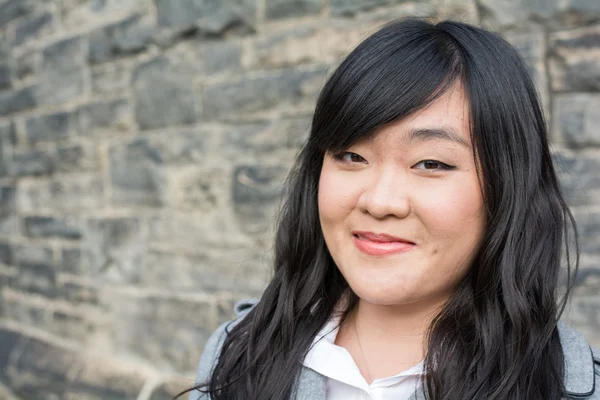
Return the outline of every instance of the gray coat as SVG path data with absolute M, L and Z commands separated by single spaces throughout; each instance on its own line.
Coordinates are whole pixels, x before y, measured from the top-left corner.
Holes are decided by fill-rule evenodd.
M 600 351 L 592 350 L 585 339 L 574 329 L 561 322 L 558 324 L 559 334 L 565 357 L 565 386 L 568 392 L 568 398 L 595 400 L 600 400 L 600 388 L 595 390 L 596 381 L 600 382 Z M 257 304 L 257 299 L 249 299 L 236 304 L 234 308 L 236 319 L 221 325 L 210 337 L 201 356 L 196 383 L 207 381 L 226 336 L 225 327 L 228 331 L 236 324 Z M 298 381 L 296 400 L 326 400 L 326 377 L 303 365 Z M 190 395 L 189 400 L 209 400 L 209 396 L 194 390 Z M 420 400 L 425 399 L 423 391 L 418 389 L 409 400 Z

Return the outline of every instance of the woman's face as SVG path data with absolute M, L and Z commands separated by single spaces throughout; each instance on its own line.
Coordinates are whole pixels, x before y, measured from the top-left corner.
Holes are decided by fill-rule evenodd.
M 381 128 L 370 138 L 355 144 L 341 154 L 326 154 L 320 177 L 318 198 L 320 222 L 327 246 L 337 266 L 356 295 L 364 301 L 375 304 L 388 305 L 440 302 L 447 300 L 468 270 L 475 256 L 484 231 L 484 206 L 474 162 L 469 132 L 469 117 L 468 104 L 461 86 L 457 84 L 427 107 L 404 119 Z M 404 243 L 397 239 L 403 239 L 412 243 Z

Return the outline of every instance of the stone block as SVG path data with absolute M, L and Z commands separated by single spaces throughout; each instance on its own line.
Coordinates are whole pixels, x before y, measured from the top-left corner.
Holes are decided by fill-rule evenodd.
M 35 4 L 35 0 L 7 0 L 0 3 L 0 27 L 3 28 L 11 21 L 20 17 L 25 16 L 32 12 L 34 9 Z
M 16 289 L 30 293 L 39 294 L 46 297 L 54 298 L 56 295 L 56 273 L 55 268 L 51 262 L 46 261 L 44 262 L 18 262 L 18 271 L 16 276 L 10 278 L 10 285 Z
M 167 138 L 137 138 L 125 144 L 111 147 L 109 151 L 111 178 L 113 189 L 113 196 L 112 201 L 119 204 L 139 204 L 151 206 L 159 206 L 170 199 L 165 199 L 167 187 L 165 181 L 165 167 L 173 165 L 197 164 L 204 161 L 207 150 L 205 132 L 201 130 L 174 134 Z
M 0 365 L 2 372 L 2 380 L 22 399 L 102 399 L 125 400 L 136 399 L 148 377 L 141 371 L 125 365 L 122 361 L 107 357 L 93 357 L 80 350 L 60 343 L 37 337 L 26 336 L 3 327 L 0 331 L 0 339 L 3 344 L 0 356 Z
M 49 46 L 43 50 L 41 76 L 40 83 L 36 92 L 36 97 L 39 103 L 46 104 L 54 104 L 63 102 L 80 96 L 84 91 L 84 70 L 85 58 L 84 51 L 85 47 L 82 37 L 74 37 L 72 38 L 64 39 Z
M 0 90 L 6 89 L 11 87 L 10 73 L 10 69 L 6 62 L 2 62 L 4 63 L 0 63 Z
M 71 312 L 64 310 L 55 310 L 52 314 L 52 322 L 50 325 L 50 332 L 60 337 L 75 340 L 83 343 L 87 337 L 91 336 L 94 332 L 94 325 L 93 321 L 81 314 L 76 312 Z
M 30 304 L 24 303 L 15 299 L 11 299 L 3 298 L 2 300 L 4 304 L 5 316 L 9 319 L 20 323 L 37 327 L 43 329 L 47 327 L 47 310 L 44 308 Z
M 403 0 L 330 0 L 330 7 L 332 15 L 351 15 L 357 12 L 362 11 L 366 11 L 380 6 L 397 3 L 403 2 Z
M 253 46 L 254 50 L 250 58 L 250 64 L 255 68 L 267 67 L 271 68 L 297 66 L 301 64 L 316 64 L 331 65 L 347 54 L 372 31 L 372 25 L 354 21 L 350 24 L 345 22 L 332 22 L 320 27 L 312 26 L 295 27 L 287 30 L 277 32 L 256 40 Z
M 580 249 L 583 253 L 589 253 L 600 254 L 600 212 L 595 211 L 574 210 L 573 213 L 577 222 L 577 226 L 579 239 Z
M 28 141 L 34 143 L 44 141 L 55 141 L 65 139 L 74 131 L 76 126 L 75 115 L 71 112 L 58 112 L 60 113 L 27 118 L 25 122 L 26 133 Z
M 216 327 L 213 302 L 207 300 L 172 296 L 147 294 L 142 293 L 135 295 L 116 294 L 111 296 L 109 307 L 114 318 L 114 338 L 119 348 L 132 352 L 136 355 L 152 361 L 152 364 L 158 368 L 170 367 L 177 371 L 195 371 L 203 347 L 210 334 Z M 172 328 L 177 325 L 177 329 Z
M 41 54 L 35 51 L 31 51 L 13 59 L 13 63 L 12 68 L 13 72 L 13 76 L 20 80 L 23 80 L 33 76 L 37 73 L 39 69 L 38 65 L 41 65 Z
M 555 91 L 565 92 L 580 91 L 600 91 L 600 25 L 578 29 L 556 32 L 550 36 L 549 47 L 549 64 L 552 88 Z
M 0 116 L 5 116 L 10 114 L 27 110 L 36 106 L 37 102 L 35 96 L 35 90 L 38 88 L 30 86 L 31 87 L 26 87 L 13 91 L 7 91 L 0 93 Z
M 167 58 L 160 56 L 138 66 L 134 72 L 133 77 L 135 101 L 135 117 L 140 129 L 154 129 L 174 125 L 190 124 L 196 122 L 196 101 L 193 88 L 193 74 L 191 68 L 170 62 Z
M 17 143 L 17 139 L 15 125 L 13 122 L 5 122 L 0 124 L 0 141 L 4 145 L 13 146 Z
M 77 36 L 66 39 L 63 39 L 50 45 L 43 50 L 43 57 L 42 68 L 46 71 L 55 72 L 56 74 L 69 72 L 78 69 L 84 65 L 85 57 L 85 44 L 82 38 Z
M 15 197 L 15 191 L 14 187 L 8 186 L 0 186 L 0 235 L 17 235 L 17 223 Z
M 276 19 L 305 16 L 319 14 L 324 7 L 323 0 L 266 0 L 266 15 L 268 19 Z
M 55 165 L 56 170 L 62 172 L 76 172 L 97 170 L 99 168 L 100 164 L 97 145 L 88 143 L 76 143 L 57 147 Z
M 561 184 L 562 190 L 567 202 L 571 206 L 597 205 L 597 200 L 600 196 L 600 177 L 597 173 L 600 167 L 600 158 L 595 152 L 571 151 L 564 149 L 558 149 L 553 155 L 555 167 Z
M 22 21 L 15 27 L 13 46 L 18 46 L 30 40 L 37 38 L 43 34 L 52 33 L 54 20 L 53 16 L 49 11 L 41 14 Z
M 256 22 L 257 5 L 255 1 L 243 0 L 214 1 L 210 0 L 183 0 L 176 2 L 165 0 L 154 0 L 158 14 L 158 23 L 160 27 L 167 28 L 178 33 L 182 33 L 197 29 L 204 33 L 211 35 L 220 35 L 230 28 L 236 26 L 242 26 L 251 32 Z
M 58 293 L 58 297 L 76 305 L 86 304 L 87 305 L 98 305 L 100 301 L 100 291 L 97 287 L 74 282 L 64 282 L 59 284 L 57 291 Z
M 96 210 L 103 206 L 103 183 L 101 178 L 91 175 L 71 175 L 67 177 L 56 178 L 46 181 L 24 182 L 20 182 L 17 191 L 17 207 L 22 212 L 33 212 L 52 209 L 54 211 L 63 210 L 71 212 L 75 210 L 89 209 Z
M 600 95 L 589 93 L 575 93 L 573 94 L 559 94 L 554 96 L 554 109 L 552 114 L 555 139 L 566 142 L 569 146 L 578 148 L 588 146 L 600 145 L 600 132 L 597 128 L 600 124 L 600 115 L 598 111 L 600 108 Z
M 524 30 L 540 29 L 540 23 L 554 30 L 563 27 L 581 26 L 598 20 L 600 13 L 600 4 L 594 0 L 537 1 L 519 0 L 508 2 L 499 2 L 491 0 L 477 0 L 483 26 L 497 30 L 513 29 Z
M 107 26 L 95 31 L 90 34 L 90 40 L 88 58 L 91 63 L 98 63 L 107 61 L 119 56 L 144 50 L 151 41 L 154 27 L 154 22 L 151 16 L 147 15 L 137 14 L 117 23 Z
M 230 42 L 221 41 L 217 42 L 210 42 L 204 45 L 203 52 L 204 72 L 209 75 L 232 72 L 236 72 L 242 69 L 241 61 L 242 57 L 242 47 L 238 43 Z
M 196 255 L 184 255 L 167 252 L 152 252 L 147 255 L 145 262 L 145 269 L 140 284 L 146 287 L 168 289 L 176 291 L 187 290 L 198 290 L 202 293 L 224 291 L 231 291 L 248 295 L 257 295 L 262 291 L 268 282 L 268 277 L 271 270 L 270 258 L 266 249 L 228 246 L 228 244 L 223 244 L 220 248 L 215 245 L 203 245 L 198 243 Z
M 113 94 L 122 92 L 129 87 L 131 76 L 131 71 L 127 66 L 120 64 L 107 64 L 101 65 L 93 66 L 91 70 L 91 83 L 93 92 L 99 94 Z
M 160 180 L 155 165 L 163 163 L 160 155 L 160 151 L 155 148 L 145 139 L 137 139 L 122 147 L 114 147 L 110 149 L 110 162 L 111 182 L 113 186 L 113 194 L 112 201 L 119 204 L 141 204 L 151 206 L 156 206 L 160 204 Z
M 8 149 L 11 149 L 16 143 L 16 132 L 14 123 L 10 122 L 6 122 L 1 124 L 0 125 L 0 176 L 6 176 L 11 162 Z
M 7 265 L 12 265 L 13 263 L 12 253 L 12 249 L 10 245 L 8 243 L 4 242 L 0 242 L 0 263 Z
M 237 226 L 233 218 L 229 213 L 217 209 L 210 212 L 193 213 L 172 211 L 158 214 L 149 218 L 149 245 L 155 249 L 167 249 L 171 251 L 179 251 L 191 255 L 196 254 L 200 255 L 212 246 L 214 248 L 248 248 L 257 244 L 252 240 L 244 235 Z
M 287 70 L 270 72 L 262 76 L 244 79 L 240 81 L 232 81 L 205 85 L 203 92 L 204 113 L 207 118 L 214 118 L 225 117 L 264 110 L 274 107 L 279 107 L 283 105 L 292 106 L 310 99 L 311 104 L 316 98 L 317 87 L 321 87 L 325 76 L 325 70 L 308 70 L 289 69 Z
M 74 275 L 84 275 L 83 262 L 83 256 L 81 248 L 64 248 L 61 252 L 61 261 L 58 266 L 58 272 Z
M 78 110 L 81 134 L 85 136 L 91 136 L 98 132 L 109 131 L 123 131 L 131 128 L 132 112 L 129 102 L 125 99 L 116 99 L 118 100 L 102 101 L 87 104 Z
M 88 221 L 84 245 L 85 252 L 83 261 L 88 263 L 89 275 L 107 282 L 112 282 L 122 284 L 135 284 L 139 281 L 144 269 L 142 259 L 146 246 L 146 241 L 141 232 L 141 224 L 138 218 L 125 218 L 92 219 Z
M 12 235 L 16 234 L 15 194 L 15 189 L 11 186 L 0 186 L 0 234 L 8 235 Z
M 0 186 L 0 210 L 5 211 L 11 211 L 15 210 L 15 188 L 12 186 Z
M 8 170 L 10 175 L 15 177 L 32 176 L 38 176 L 49 175 L 53 173 L 55 168 L 54 165 L 54 161 L 52 155 L 46 151 L 41 151 L 34 150 L 30 151 L 20 152 L 14 154 L 11 161 L 8 165 Z
M 550 115 L 550 94 L 548 88 L 548 75 L 546 65 L 546 46 L 545 35 L 542 33 L 533 33 L 529 34 L 518 34 L 506 35 L 506 38 L 515 48 L 524 61 L 535 84 L 545 115 Z
M 232 194 L 233 207 L 240 227 L 243 231 L 251 235 L 264 234 L 274 227 L 277 207 L 279 203 L 283 184 L 288 168 L 281 166 L 246 165 L 236 167 L 233 173 Z
M 74 240 L 81 239 L 82 235 L 81 230 L 73 220 L 72 222 L 69 218 L 57 217 L 30 216 L 24 218 L 24 226 L 26 235 L 33 238 L 48 238 L 53 237 Z

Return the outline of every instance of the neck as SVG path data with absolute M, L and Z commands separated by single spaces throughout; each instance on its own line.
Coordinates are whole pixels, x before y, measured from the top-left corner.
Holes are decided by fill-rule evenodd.
M 432 320 L 439 311 L 444 302 L 440 300 L 402 305 L 382 305 L 370 303 L 360 299 L 357 306 L 341 328 L 335 343 L 348 349 L 357 363 L 364 376 L 373 379 L 386 377 L 395 375 L 417 364 L 425 357 L 426 337 L 427 330 Z M 359 340 L 362 348 L 358 347 Z

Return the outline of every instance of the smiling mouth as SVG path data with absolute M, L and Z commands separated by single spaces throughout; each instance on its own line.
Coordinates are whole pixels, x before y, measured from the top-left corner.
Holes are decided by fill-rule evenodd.
M 358 234 L 353 234 L 353 243 L 360 251 L 368 255 L 377 256 L 386 255 L 408 251 L 417 246 L 413 243 L 402 241 L 372 241 Z

